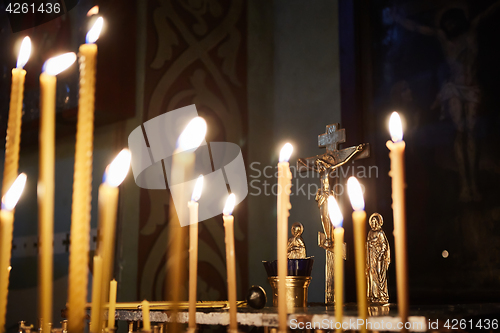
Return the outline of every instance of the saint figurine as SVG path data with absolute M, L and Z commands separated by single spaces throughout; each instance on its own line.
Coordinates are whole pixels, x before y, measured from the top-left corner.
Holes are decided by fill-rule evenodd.
M 306 258 L 306 249 L 304 241 L 302 237 L 303 230 L 303 226 L 300 222 L 295 222 L 292 226 L 291 230 L 292 236 L 288 241 L 287 251 L 288 253 L 288 259 L 302 259 Z
M 384 231 L 381 229 L 383 224 L 383 219 L 381 215 L 376 212 L 369 217 L 369 224 L 372 229 L 368 232 L 366 248 L 367 266 L 367 284 L 368 282 L 367 294 L 368 300 L 373 303 L 385 304 L 389 302 L 389 297 L 387 283 L 387 272 L 390 262 L 390 246 Z

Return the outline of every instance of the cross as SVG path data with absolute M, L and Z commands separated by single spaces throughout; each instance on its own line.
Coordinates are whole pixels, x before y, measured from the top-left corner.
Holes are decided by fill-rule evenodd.
M 337 165 L 341 165 L 351 159 L 359 159 L 369 157 L 369 144 L 360 144 L 360 145 L 343 149 L 339 149 L 338 145 L 346 141 L 345 129 L 341 129 L 339 123 L 335 123 L 326 126 L 326 132 L 322 134 L 318 135 L 318 148 L 326 148 L 326 152 L 327 153 L 306 158 L 300 158 L 297 163 L 298 171 L 301 172 L 309 170 L 318 171 L 315 166 L 315 160 L 321 159 L 335 167 Z
M 369 144 L 363 144 L 343 149 L 339 149 L 339 144 L 344 143 L 346 139 L 345 129 L 341 129 L 339 123 L 335 123 L 326 126 L 325 133 L 318 135 L 318 144 L 319 148 L 326 148 L 326 153 L 306 158 L 300 158 L 297 162 L 297 168 L 299 172 L 312 170 L 320 174 L 321 186 L 316 195 L 316 199 L 320 212 L 324 233 L 318 232 L 318 246 L 326 249 L 325 284 L 325 302 L 328 304 L 334 304 L 334 286 L 333 282 L 334 278 L 334 249 L 332 240 L 333 228 L 329 217 L 327 199 L 331 195 L 335 195 L 333 190 L 338 182 L 338 177 L 333 177 L 331 171 L 340 167 L 351 160 L 369 157 Z
M 70 240 L 70 236 L 67 232 L 66 234 L 66 238 L 62 241 L 63 246 L 65 246 L 65 252 L 69 252 Z
M 345 142 L 345 129 L 339 129 L 340 125 L 338 123 L 334 124 L 326 125 L 326 131 L 324 134 L 318 135 L 318 144 L 319 148 L 326 148 L 327 154 L 335 154 L 336 151 L 338 151 L 338 145 Z

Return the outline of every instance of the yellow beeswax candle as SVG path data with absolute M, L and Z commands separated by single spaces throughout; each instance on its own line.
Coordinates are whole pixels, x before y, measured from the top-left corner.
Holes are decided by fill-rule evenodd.
M 331 222 L 335 228 L 334 231 L 334 244 L 335 266 L 334 284 L 335 290 L 335 307 L 336 329 L 337 332 L 343 332 L 341 327 L 343 320 L 343 306 L 344 284 L 343 278 L 344 272 L 343 252 L 344 238 L 344 230 L 342 227 L 343 217 L 337 202 L 333 196 L 328 196 L 328 210 Z M 340 322 L 340 328 L 337 328 L 339 324 Z
M 110 283 L 109 293 L 108 318 L 108 329 L 114 329 L 115 327 L 115 312 L 116 308 L 117 288 L 117 281 L 113 279 Z
M 102 317 L 101 286 L 103 266 L 103 260 L 99 255 L 95 255 L 93 259 L 93 270 L 92 289 L 91 312 L 90 333 L 97 333 L 101 332 L 102 324 L 101 326 Z
M 149 302 L 145 300 L 143 300 L 141 304 L 142 306 L 143 327 L 143 331 L 149 331 L 151 330 L 150 317 L 150 309 Z
M 335 289 L 335 315 L 336 321 L 342 323 L 343 319 L 343 294 L 344 290 L 343 281 L 344 270 L 343 255 L 344 229 L 341 227 L 336 227 L 334 230 L 334 250 L 336 254 L 335 257 L 335 273 L 334 277 Z
M 0 332 L 3 333 L 5 330 L 7 307 L 10 270 L 11 253 L 12 249 L 13 229 L 14 215 L 13 210 L 24 188 L 26 181 L 26 176 L 24 173 L 19 175 L 5 195 L 2 199 L 2 208 L 0 212 Z
M 101 307 L 107 302 L 107 298 L 109 294 L 109 286 L 113 272 L 116 223 L 116 218 L 118 205 L 119 193 L 118 187 L 124 180 L 129 170 L 131 159 L 131 155 L 129 149 L 123 149 L 106 169 L 104 178 L 104 182 L 100 185 L 98 198 L 99 230 L 100 239 L 97 246 L 97 253 L 102 259 L 102 278 L 100 283 Z
M 277 208 L 277 230 L 278 284 L 278 308 L 279 332 L 283 333 L 287 331 L 287 313 L 286 290 L 286 279 L 288 267 L 287 249 L 288 231 L 288 223 L 289 211 L 291 207 L 290 201 L 291 181 L 292 176 L 289 167 L 288 161 L 293 151 L 293 147 L 290 143 L 286 143 L 281 150 L 278 166 L 278 185 Z
M 225 233 L 226 258 L 227 276 L 227 281 L 230 323 L 228 332 L 232 333 L 236 333 L 238 328 L 237 321 L 237 304 L 236 297 L 237 299 L 235 257 L 234 234 L 234 217 L 232 214 L 235 204 L 235 194 L 230 194 L 226 202 L 223 212 L 223 217 Z
M 362 189 L 359 183 L 355 177 L 350 177 L 348 180 L 348 191 L 351 203 L 354 210 L 352 214 L 354 235 L 355 255 L 356 277 L 358 308 L 358 315 L 365 323 L 368 315 L 367 302 L 367 294 L 366 290 L 367 286 L 366 279 L 366 254 L 365 250 L 366 238 L 366 213 L 364 210 L 364 201 Z M 366 327 L 364 324 L 361 328 L 360 332 L 366 332 Z
M 39 179 L 37 188 L 38 204 L 39 253 L 38 305 L 39 317 L 42 320 L 44 332 L 49 330 L 49 325 L 52 321 L 53 273 L 53 255 L 54 203 L 55 139 L 55 123 L 56 75 L 63 71 L 75 62 L 76 58 L 75 53 L 68 53 L 49 59 L 44 65 L 44 71 L 40 76 L 40 120 L 39 143 Z
M 190 213 L 189 238 L 190 236 L 189 249 L 189 319 L 188 328 L 193 332 L 196 328 L 196 313 L 197 291 L 197 275 L 198 253 L 198 201 L 201 195 L 203 183 L 203 177 L 202 175 L 198 177 L 192 196 L 191 201 L 189 201 L 188 206 Z
M 170 199 L 169 216 L 169 231 L 170 245 L 169 256 L 173 262 L 170 276 L 166 279 L 167 283 L 166 290 L 171 291 L 171 299 L 173 303 L 172 314 L 174 319 L 169 328 L 172 333 L 177 333 L 179 330 L 179 326 L 176 320 L 178 311 L 178 305 L 180 298 L 181 285 L 184 281 L 185 269 L 185 264 L 181 257 L 184 250 L 184 240 L 186 236 L 187 230 L 180 225 L 179 216 L 173 203 L 172 195 Z M 195 158 L 194 150 L 198 148 L 205 138 L 207 128 L 205 120 L 200 117 L 194 117 L 187 125 L 179 137 L 177 143 L 177 147 L 172 158 L 171 180 L 176 184 L 183 184 L 188 181 L 194 166 Z M 185 189 L 181 186 L 176 194 L 180 199 L 184 198 Z
M 102 302 L 106 304 L 106 299 L 108 295 L 109 289 L 108 291 L 109 284 L 112 278 L 112 272 L 114 264 L 114 248 L 115 242 L 116 216 L 118 205 L 119 193 L 119 189 L 104 182 L 99 186 L 98 199 L 98 210 L 99 222 L 98 231 L 100 235 L 96 251 L 102 258 L 103 262 L 103 276 L 101 282 L 102 293 L 101 291 Z
M 29 37 L 25 37 L 21 45 L 16 68 L 12 69 L 12 77 L 10 101 L 5 150 L 4 169 L 2 187 L 2 197 L 7 191 L 17 177 L 20 145 L 21 133 L 22 113 L 24 86 L 26 72 L 23 68 L 29 58 L 31 49 L 31 42 Z
M 87 35 L 87 43 L 80 46 L 79 51 L 79 67 L 80 73 L 77 128 L 76 139 L 71 224 L 71 233 L 68 290 L 68 327 L 71 332 L 83 332 L 86 312 L 85 307 L 87 295 L 87 277 L 90 229 L 93 143 L 94 121 L 95 82 L 96 70 L 97 46 L 94 44 L 98 37 L 104 20 L 99 17 Z
M 392 192 L 394 224 L 395 251 L 398 304 L 399 315 L 402 322 L 406 322 L 409 314 L 408 268 L 407 262 L 406 225 L 405 198 L 405 165 L 404 161 L 405 143 L 403 140 L 403 134 L 401 120 L 397 112 L 393 112 L 391 116 L 389 125 L 392 140 L 387 141 L 386 145 L 390 151 L 389 155 L 391 163 L 391 167 L 389 175 L 392 179 Z
M 8 298 L 8 293 L 10 270 L 10 260 L 12 239 L 14 215 L 12 211 L 2 209 L 0 213 L 0 241 L 1 239 L 0 248 L 1 253 L 0 262 L 0 331 L 1 333 L 5 332 L 5 328 Z

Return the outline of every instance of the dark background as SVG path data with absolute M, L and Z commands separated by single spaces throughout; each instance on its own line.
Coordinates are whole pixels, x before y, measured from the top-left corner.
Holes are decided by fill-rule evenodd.
M 361 1 L 356 4 L 340 1 L 340 43 L 341 51 L 342 119 L 345 127 L 363 120 L 363 126 L 355 127 L 356 141 L 369 141 L 372 146 L 372 162 L 379 166 L 379 179 L 369 182 L 369 196 L 377 199 L 375 209 L 384 216 L 384 227 L 390 243 L 394 245 L 388 153 L 385 143 L 389 138 L 388 121 L 391 111 L 399 111 L 405 122 L 407 197 L 407 226 L 411 304 L 424 304 L 497 301 L 500 294 L 500 205 L 498 201 L 498 188 L 500 184 L 500 162 L 498 152 L 500 140 L 499 98 L 498 89 L 500 43 L 500 10 L 490 7 L 496 1 Z M 467 201 L 460 197 L 460 183 L 457 159 L 454 152 L 457 128 L 449 113 L 434 104 L 442 86 L 449 79 L 450 70 L 438 38 L 407 30 L 391 18 L 391 11 L 424 26 L 436 27 L 436 17 L 447 7 L 464 8 L 470 21 L 481 15 L 473 35 L 477 41 L 477 83 L 482 95 L 472 132 L 477 151 L 474 163 L 476 171 L 467 177 L 476 177 L 479 195 Z M 389 272 L 390 299 L 395 300 L 394 246 L 392 246 L 392 263 Z M 445 259 L 442 254 L 445 249 L 450 255 Z

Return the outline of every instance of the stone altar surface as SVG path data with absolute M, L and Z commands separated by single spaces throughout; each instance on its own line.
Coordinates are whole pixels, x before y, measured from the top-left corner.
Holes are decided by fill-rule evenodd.
M 475 324 L 482 319 L 484 323 L 485 318 L 500 320 L 500 304 L 469 304 L 465 305 L 411 306 L 409 321 L 412 326 L 408 331 L 415 332 L 424 332 L 436 328 L 428 326 L 432 323 L 438 324 L 438 330 L 442 330 L 447 321 L 452 324 L 451 320 L 465 321 L 469 324 Z M 334 307 L 321 304 L 311 304 L 306 308 L 299 308 L 288 315 L 289 327 L 302 323 L 312 325 L 316 325 L 315 329 L 320 329 L 319 325 L 327 323 L 335 323 Z M 245 307 L 239 307 L 237 317 L 239 325 L 263 327 L 278 327 L 278 318 L 276 309 L 270 306 L 260 310 Z M 397 307 L 394 303 L 384 306 L 370 308 L 372 314 L 367 321 L 373 325 L 383 325 L 383 331 L 399 331 L 396 325 L 399 321 Z M 204 325 L 229 325 L 229 315 L 227 309 L 198 309 L 197 314 L 197 324 Z M 123 321 L 142 321 L 142 312 L 138 309 L 118 309 L 116 313 L 116 319 Z M 171 321 L 171 313 L 167 310 L 151 310 L 150 317 L 152 323 L 163 323 Z M 345 309 L 345 314 L 343 322 L 351 326 L 358 321 L 356 304 L 346 304 Z M 188 323 L 188 312 L 180 312 L 178 316 L 179 322 Z M 380 315 L 372 315 L 376 312 Z

